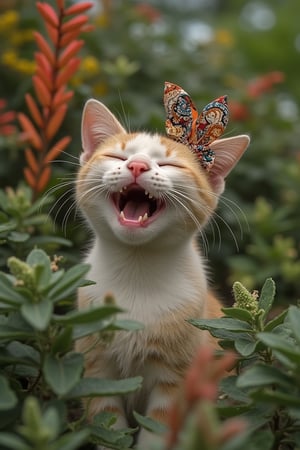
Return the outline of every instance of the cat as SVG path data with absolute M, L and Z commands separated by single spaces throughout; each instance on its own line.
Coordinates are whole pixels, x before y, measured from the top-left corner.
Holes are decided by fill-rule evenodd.
M 81 165 L 77 181 L 77 203 L 95 236 L 85 260 L 90 266 L 88 277 L 97 283 L 79 290 L 78 308 L 87 308 L 92 304 L 100 304 L 108 292 L 112 292 L 119 306 L 127 312 L 121 316 L 136 320 L 144 324 L 144 330 L 130 333 L 118 332 L 109 344 L 100 343 L 93 348 L 93 337 L 81 338 L 75 348 L 85 354 L 85 376 L 100 378 L 116 379 L 139 375 L 143 375 L 143 388 L 126 398 L 112 397 L 94 399 L 89 403 L 88 414 L 90 419 L 101 411 L 111 411 L 117 416 L 116 427 L 126 427 L 131 424 L 133 410 L 162 422 L 166 422 L 169 407 L 178 392 L 186 370 L 200 345 L 209 341 L 210 337 L 187 322 L 188 318 L 214 318 L 221 315 L 221 305 L 208 286 L 205 261 L 198 248 L 197 236 L 212 216 L 224 187 L 224 179 L 242 156 L 249 143 L 249 136 L 243 135 L 216 140 L 209 145 L 215 156 L 215 162 L 208 172 L 202 167 L 196 154 L 183 143 L 166 136 L 142 132 L 128 133 L 105 105 L 91 98 L 85 105 L 82 120 L 82 143 L 83 151 L 80 158 Z M 140 449 L 149 449 L 157 437 L 143 428 L 137 436 L 137 444 Z

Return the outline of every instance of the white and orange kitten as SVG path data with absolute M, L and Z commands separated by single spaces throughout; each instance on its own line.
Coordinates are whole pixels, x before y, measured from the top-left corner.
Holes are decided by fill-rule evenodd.
M 117 417 L 116 427 L 126 427 L 132 420 L 133 410 L 162 422 L 166 421 L 168 409 L 177 393 L 186 370 L 200 345 L 209 338 L 205 333 L 195 328 L 185 320 L 192 318 L 211 318 L 220 316 L 221 305 L 209 290 L 206 275 L 205 262 L 197 248 L 197 235 L 212 216 L 224 187 L 224 179 L 245 151 L 249 143 L 249 136 L 243 135 L 214 141 L 210 146 L 215 154 L 215 163 L 210 172 L 206 172 L 200 165 L 195 155 L 184 145 L 161 135 L 144 133 L 127 133 L 115 117 L 101 102 L 90 99 L 84 109 L 82 123 L 82 138 L 83 150 L 77 184 L 77 203 L 96 236 L 85 260 L 91 266 L 88 278 L 97 283 L 79 290 L 78 308 L 87 308 L 91 305 L 100 304 L 108 292 L 112 292 L 118 304 L 127 312 L 121 316 L 142 322 L 145 326 L 143 330 L 131 333 L 117 332 L 109 345 L 99 344 L 93 347 L 93 337 L 82 338 L 77 345 L 77 350 L 85 353 L 85 376 L 90 377 L 117 379 L 139 375 L 143 375 L 143 386 L 141 390 L 125 398 L 113 397 L 93 399 L 89 405 L 88 416 L 92 417 L 102 411 L 113 411 Z M 137 446 L 141 449 L 148 449 L 156 437 L 142 428 L 137 438 Z

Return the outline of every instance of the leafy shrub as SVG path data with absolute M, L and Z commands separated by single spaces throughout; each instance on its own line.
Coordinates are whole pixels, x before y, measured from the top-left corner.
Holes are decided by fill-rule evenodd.
M 93 424 L 87 424 L 85 412 L 79 404 L 82 399 L 98 396 L 126 394 L 140 388 L 142 377 L 120 380 L 107 380 L 83 378 L 83 355 L 73 351 L 73 343 L 81 337 L 97 333 L 100 339 L 111 340 L 118 329 L 134 333 L 141 328 L 140 324 L 115 318 L 121 311 L 111 297 L 106 298 L 103 306 L 90 308 L 79 312 L 74 310 L 74 293 L 77 288 L 91 283 L 84 278 L 89 266 L 80 263 L 67 270 L 59 269 L 59 257 L 51 261 L 43 250 L 34 249 L 24 261 L 13 256 L 8 259 L 9 273 L 0 272 L 0 444 L 2 449 L 77 449 L 85 443 L 92 442 L 119 450 L 126 450 L 132 445 L 134 429 L 111 430 L 115 420 L 111 413 L 101 413 L 95 417 Z M 225 355 L 216 359 L 208 348 L 200 350 L 187 374 L 180 396 L 170 411 L 169 429 L 160 450 L 192 450 L 200 447 L 205 450 L 270 449 L 286 449 L 300 445 L 300 387 L 298 374 L 300 363 L 300 337 L 298 329 L 300 310 L 294 305 L 276 315 L 270 314 L 275 295 L 275 283 L 269 278 L 265 283 L 259 297 L 257 292 L 251 293 L 239 283 L 234 283 L 235 305 L 223 309 L 224 318 L 210 320 L 190 319 L 191 324 L 212 334 L 226 351 Z M 151 420 L 136 413 L 137 423 L 156 433 L 165 433 L 166 429 Z M 231 369 L 235 363 L 236 373 L 224 378 L 226 369 Z M 228 350 L 236 352 L 236 358 Z
M 123 430 L 117 433 L 112 433 L 109 428 L 113 422 L 112 417 L 98 418 L 97 425 L 87 427 L 85 423 L 85 415 L 78 402 L 80 398 L 129 393 L 138 388 L 142 382 L 140 377 L 124 380 L 104 380 L 82 378 L 83 370 L 83 355 L 73 351 L 73 342 L 83 336 L 99 333 L 99 340 L 106 334 L 106 339 L 116 330 L 130 330 L 139 329 L 138 325 L 129 321 L 116 320 L 115 316 L 120 310 L 111 298 L 107 298 L 104 306 L 92 308 L 78 312 L 70 308 L 74 300 L 73 295 L 77 288 L 89 284 L 83 279 L 89 267 L 81 263 L 65 271 L 59 268 L 57 258 L 52 262 L 45 252 L 37 248 L 29 253 L 25 262 L 13 256 L 8 259 L 10 274 L 0 273 L 0 363 L 1 367 L 0 384 L 0 440 L 1 448 L 14 449 L 40 448 L 51 449 L 74 449 L 89 438 L 102 443 L 110 443 L 117 448 L 127 447 L 131 444 L 130 430 Z

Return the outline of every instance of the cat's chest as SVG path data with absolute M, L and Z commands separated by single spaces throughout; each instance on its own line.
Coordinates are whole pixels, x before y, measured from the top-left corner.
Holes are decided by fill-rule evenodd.
M 85 294 L 93 304 L 101 304 L 107 293 L 112 293 L 116 302 L 124 311 L 121 318 L 127 318 L 138 321 L 146 325 L 157 322 L 164 315 L 180 309 L 190 303 L 199 303 L 205 296 L 207 287 L 204 271 L 198 256 L 190 255 L 189 261 L 184 261 L 181 255 L 169 255 L 165 253 L 159 257 L 149 258 L 125 257 L 121 253 L 113 259 L 113 251 L 106 258 L 96 259 L 98 254 L 94 249 L 87 258 L 87 262 L 92 266 L 88 276 L 97 284 L 84 288 Z

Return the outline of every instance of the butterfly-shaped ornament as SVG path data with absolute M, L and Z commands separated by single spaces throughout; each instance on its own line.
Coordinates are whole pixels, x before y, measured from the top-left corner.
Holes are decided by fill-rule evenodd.
M 202 112 L 199 114 L 191 98 L 181 87 L 166 81 L 164 92 L 164 104 L 167 117 L 165 125 L 167 136 L 188 146 L 198 157 L 203 167 L 209 172 L 214 163 L 215 157 L 214 151 L 210 148 L 210 144 L 222 135 L 228 122 L 229 113 L 226 95 L 218 98 L 206 105 Z

